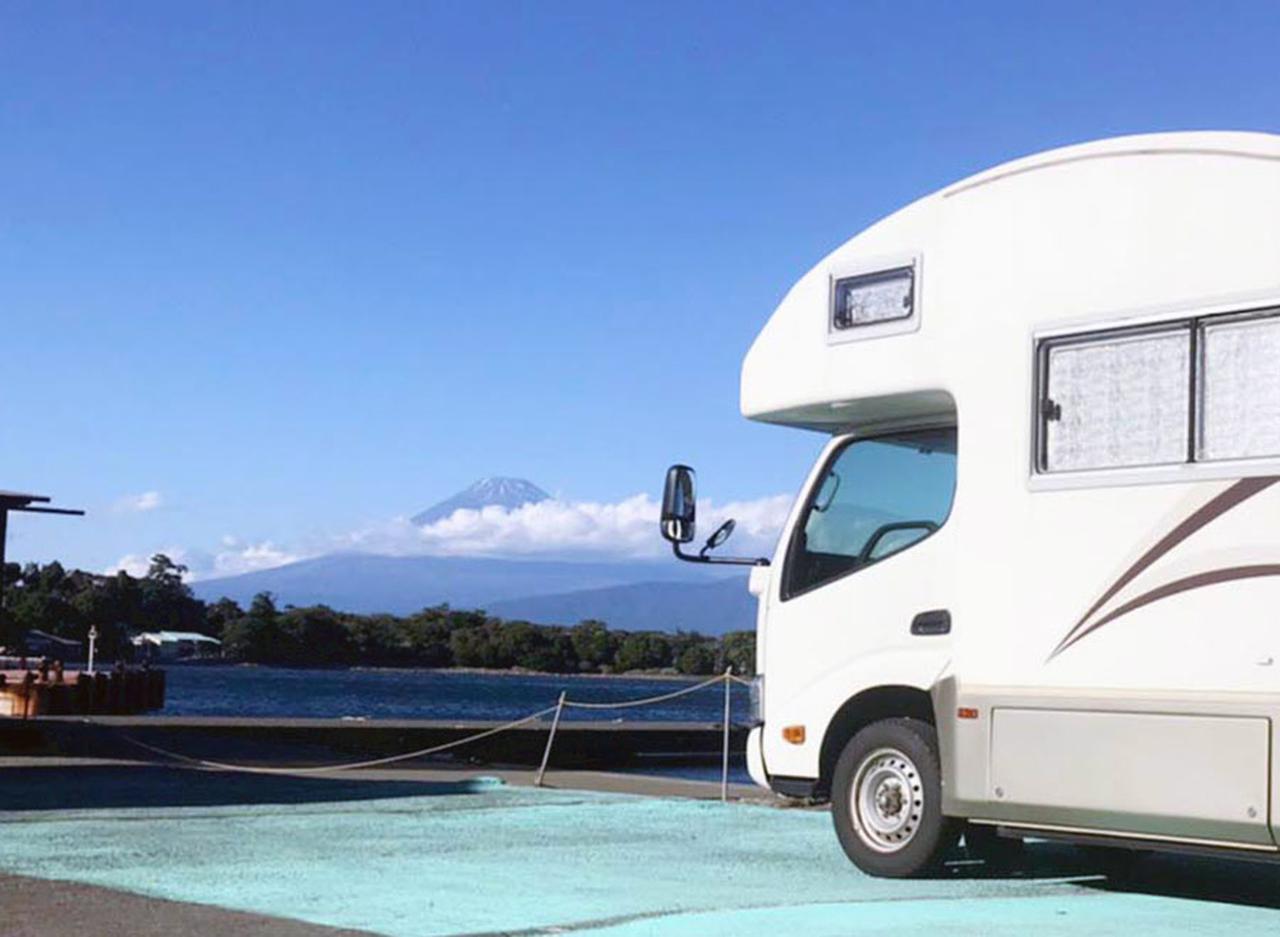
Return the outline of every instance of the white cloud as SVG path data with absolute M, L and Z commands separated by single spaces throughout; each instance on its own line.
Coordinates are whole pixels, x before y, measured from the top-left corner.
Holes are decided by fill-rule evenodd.
M 122 571 L 133 577 L 140 577 L 145 575 L 149 567 L 149 557 L 138 554 L 126 554 L 112 564 L 102 570 L 104 575 L 114 575 L 118 572 Z
M 119 498 L 113 503 L 113 510 L 118 513 L 143 513 L 155 510 L 163 505 L 164 501 L 162 494 L 158 491 L 153 490 L 135 494 L 126 495 Z
M 530 556 L 539 554 L 644 557 L 664 554 L 670 549 L 658 534 L 659 504 L 643 493 L 615 502 L 573 502 L 554 499 L 510 509 L 492 506 L 477 510 L 461 509 L 433 524 L 416 527 L 404 518 L 340 538 L 340 545 L 369 552 L 399 554 Z M 737 553 L 770 554 L 791 505 L 791 497 L 782 495 L 719 505 L 705 501 L 699 507 L 699 535 L 708 536 L 725 518 L 734 517 L 738 524 L 729 549 Z
M 190 565 L 190 552 L 181 547 L 171 546 L 161 548 L 145 553 L 131 553 L 123 556 L 113 564 L 102 571 L 106 575 L 113 575 L 118 571 L 123 571 L 134 577 L 139 578 L 145 576 L 150 566 L 151 557 L 161 553 L 167 556 L 174 562 L 180 565 Z M 192 577 L 189 572 L 185 578 L 189 581 Z
M 511 509 L 493 506 L 477 510 L 461 509 L 432 525 L 416 526 L 404 517 L 304 546 L 284 546 L 269 540 L 253 542 L 226 535 L 213 551 L 172 547 L 157 549 L 188 568 L 187 581 L 225 577 L 284 565 L 309 557 L 340 550 L 403 556 L 413 555 L 590 558 L 654 558 L 669 555 L 670 548 L 658 533 L 659 504 L 644 493 L 613 502 L 576 502 L 556 498 Z M 728 517 L 738 521 L 734 536 L 719 552 L 727 555 L 770 556 L 793 501 L 787 494 L 718 505 L 704 499 L 699 505 L 697 546 Z M 125 555 L 108 572 L 123 569 L 135 576 L 145 575 L 152 552 Z
M 254 543 L 245 543 L 233 537 L 227 536 L 222 539 L 222 549 L 215 553 L 205 567 L 195 573 L 200 578 L 217 578 L 289 564 L 303 558 L 302 554 L 286 550 L 269 541 Z
M 146 553 L 128 553 L 103 572 L 110 575 L 121 569 L 135 577 L 145 576 L 149 568 L 151 555 L 163 553 L 176 563 L 189 568 L 183 579 L 189 583 L 200 579 L 219 578 L 284 565 L 302 559 L 303 555 L 282 549 L 270 541 L 247 543 L 233 537 L 223 537 L 220 550 L 212 553 L 179 547 L 165 547 Z

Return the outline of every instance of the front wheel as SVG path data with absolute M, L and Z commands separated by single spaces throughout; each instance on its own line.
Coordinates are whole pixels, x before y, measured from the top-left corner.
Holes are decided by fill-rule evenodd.
M 874 722 L 857 733 L 845 747 L 834 769 L 831 794 L 832 814 L 838 838 L 848 857 L 864 872 L 883 877 L 913 877 L 933 871 L 958 840 L 959 823 L 941 814 L 941 774 L 935 730 L 929 724 L 906 717 Z

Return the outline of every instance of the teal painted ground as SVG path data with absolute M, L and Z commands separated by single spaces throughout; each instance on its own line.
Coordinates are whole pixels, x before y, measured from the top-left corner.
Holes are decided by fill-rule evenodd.
M 636 937 L 643 935 L 777 935 L 980 934 L 985 935 L 1228 934 L 1239 937 L 1280 933 L 1280 880 L 1272 867 L 1153 858 L 1142 882 L 1114 891 L 1077 851 L 1048 845 L 1030 847 L 1030 872 L 1019 878 L 984 877 L 973 865 L 956 867 L 940 880 L 904 882 L 871 879 L 854 871 L 837 847 L 826 813 L 612 795 L 500 788 L 458 794 L 459 789 L 403 785 L 434 796 L 399 796 L 401 789 L 383 787 L 382 799 L 357 782 L 313 782 L 302 796 L 288 790 L 291 781 L 218 781 L 227 796 L 193 806 L 139 807 L 96 794 L 78 799 L 70 787 L 66 801 L 99 804 L 90 809 L 9 811 L 0 814 L 0 868 L 8 872 L 88 883 L 156 896 L 372 931 L 397 937 L 523 932 Z M 22 806 L 17 778 L 0 788 L 5 807 Z M 220 776 L 183 774 L 199 786 Z

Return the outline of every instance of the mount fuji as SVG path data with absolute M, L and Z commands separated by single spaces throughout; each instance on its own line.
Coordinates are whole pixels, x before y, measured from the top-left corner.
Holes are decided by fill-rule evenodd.
M 477 481 L 466 489 L 414 515 L 410 521 L 417 526 L 429 525 L 449 517 L 459 509 L 479 510 L 489 506 L 497 506 L 512 510 L 527 504 L 550 500 L 550 495 L 538 486 L 524 479 L 509 477 L 486 477 Z

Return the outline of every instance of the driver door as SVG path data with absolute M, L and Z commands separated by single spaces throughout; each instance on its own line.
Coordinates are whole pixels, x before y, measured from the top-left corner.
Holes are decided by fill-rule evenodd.
M 952 505 L 956 478 L 956 429 L 949 427 L 839 441 L 831 446 L 790 531 L 781 569 L 771 585 L 763 667 L 767 690 L 764 758 L 771 775 L 816 777 L 823 732 L 834 710 L 866 687 L 904 681 L 907 671 L 934 677 L 949 657 L 951 643 L 942 623 L 948 610 L 951 539 L 944 527 Z M 805 725 L 804 743 L 784 740 L 782 727 Z

